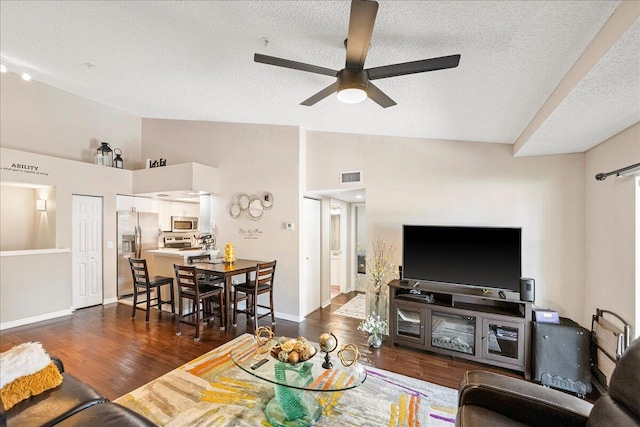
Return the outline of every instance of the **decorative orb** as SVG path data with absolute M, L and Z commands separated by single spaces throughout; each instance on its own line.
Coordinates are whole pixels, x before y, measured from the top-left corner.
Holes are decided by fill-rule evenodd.
M 351 343 L 344 345 L 340 351 L 338 351 L 338 356 L 344 366 L 347 367 L 352 366 L 356 364 L 361 355 L 356 345 Z
M 271 341 L 271 340 L 274 336 L 274 334 L 270 327 L 266 326 L 260 326 L 255 332 L 255 338 L 259 345 L 262 346 L 266 344 Z
M 325 352 L 332 352 L 337 346 L 337 341 L 336 337 L 332 334 L 328 333 L 324 333 L 320 336 L 319 341 L 320 349 Z

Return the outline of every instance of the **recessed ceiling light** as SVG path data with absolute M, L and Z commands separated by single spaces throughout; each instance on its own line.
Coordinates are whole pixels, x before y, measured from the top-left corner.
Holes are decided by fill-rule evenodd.
M 354 197 L 357 199 L 362 199 L 363 197 L 363 196 L 359 194 Z
M 0 64 L 0 72 L 2 73 L 6 73 L 7 71 L 7 69 L 5 65 L 4 64 Z
M 27 73 L 26 72 L 22 74 L 22 79 L 26 81 L 30 81 L 31 80 L 31 76 Z

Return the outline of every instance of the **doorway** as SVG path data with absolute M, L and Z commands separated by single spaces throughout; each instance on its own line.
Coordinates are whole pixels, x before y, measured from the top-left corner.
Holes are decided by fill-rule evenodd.
M 352 288 L 357 291 L 364 292 L 366 289 L 366 252 L 367 246 L 366 223 L 366 207 L 364 203 L 351 204 L 352 214 L 352 246 L 350 250 L 354 267 L 353 283 Z
M 103 303 L 102 243 L 103 215 L 103 201 L 101 197 L 73 195 L 72 210 L 72 303 L 73 310 Z
M 330 260 L 331 298 L 349 291 L 350 286 L 347 280 L 347 258 L 348 236 L 348 203 L 341 200 L 334 199 L 330 199 L 330 220 L 329 229 L 330 245 Z
M 303 211 L 304 215 L 303 219 L 302 260 L 302 277 L 300 291 L 300 312 L 303 317 L 319 308 L 321 304 L 321 201 L 305 197 L 303 200 Z

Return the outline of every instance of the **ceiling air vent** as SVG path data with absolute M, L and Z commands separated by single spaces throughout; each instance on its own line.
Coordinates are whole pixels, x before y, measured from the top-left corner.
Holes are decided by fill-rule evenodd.
M 349 171 L 347 172 L 341 172 L 340 175 L 340 182 L 341 184 L 346 183 L 357 183 L 361 182 L 361 171 Z

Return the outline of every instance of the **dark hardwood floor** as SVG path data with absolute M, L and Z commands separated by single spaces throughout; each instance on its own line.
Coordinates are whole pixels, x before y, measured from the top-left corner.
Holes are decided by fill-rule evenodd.
M 170 313 L 153 310 L 149 324 L 144 324 L 144 311 L 138 311 L 135 320 L 130 319 L 131 307 L 123 304 L 112 304 L 105 306 L 96 306 L 76 311 L 73 315 L 25 326 L 0 331 L 0 351 L 5 351 L 15 345 L 29 341 L 39 341 L 50 354 L 60 357 L 64 362 L 66 372 L 88 383 L 110 399 L 115 399 L 168 372 L 204 353 L 246 332 L 253 333 L 252 322 L 247 326 L 244 316 L 239 316 L 238 327 L 226 331 L 220 331 L 217 325 L 205 327 L 201 341 L 197 343 L 193 341 L 193 328 L 184 324 L 182 336 L 175 336 L 175 322 Z M 334 332 L 341 345 L 350 342 L 355 343 L 363 353 L 363 358 L 376 367 L 456 389 L 465 371 L 473 369 L 483 369 L 523 378 L 519 373 L 403 347 L 390 347 L 386 341 L 381 349 L 373 350 L 367 347 L 365 333 L 356 330 L 359 320 L 334 314 L 335 310 L 357 294 L 349 293 L 334 298 L 332 304 L 311 314 L 303 323 L 297 323 L 278 319 L 274 329 L 276 336 L 304 336 L 316 342 L 322 332 Z M 265 317 L 260 323 L 267 326 L 270 322 Z

